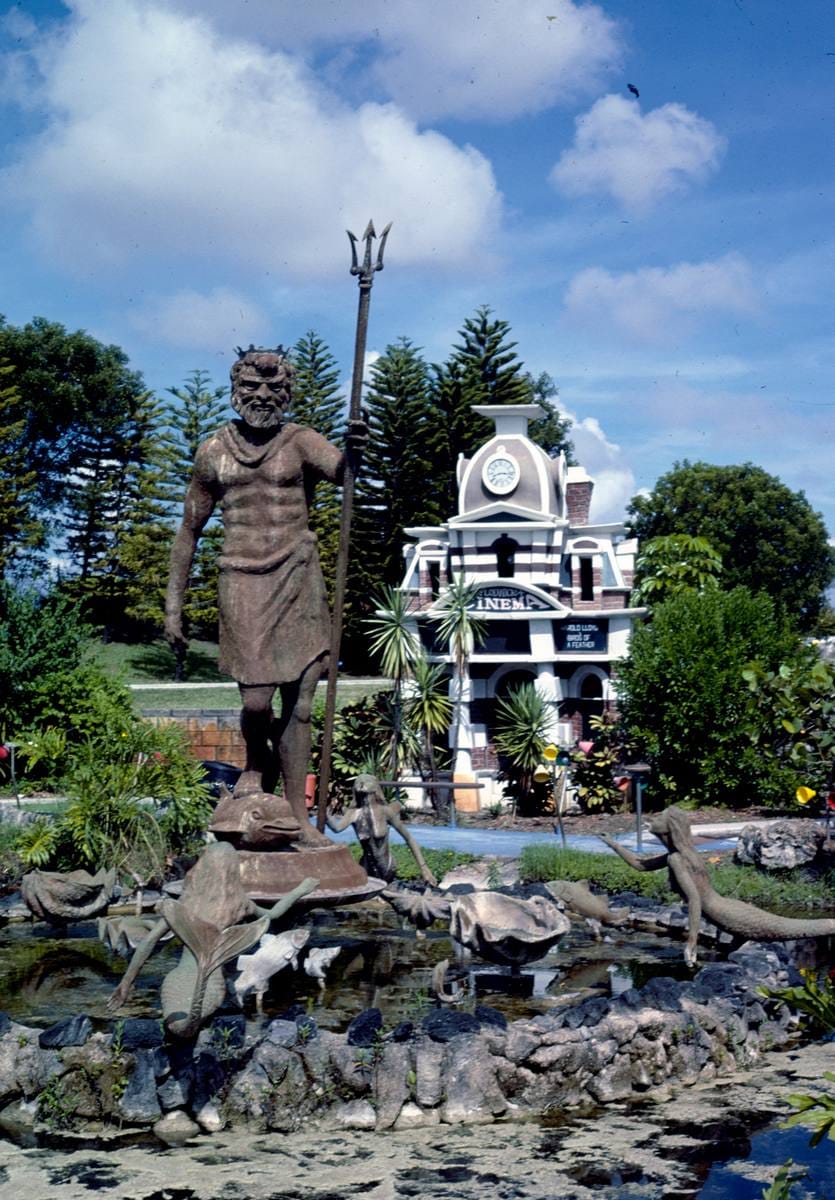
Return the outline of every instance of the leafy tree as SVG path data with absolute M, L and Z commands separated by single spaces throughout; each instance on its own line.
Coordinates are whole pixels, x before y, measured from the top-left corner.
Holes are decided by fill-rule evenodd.
M 42 596 L 18 590 L 7 583 L 0 585 L 0 736 L 15 737 L 27 731 L 47 728 L 49 724 L 66 729 L 69 740 L 81 740 L 86 734 L 106 729 L 118 736 L 132 718 L 132 704 L 127 690 L 107 677 L 87 659 L 90 628 L 81 618 L 78 605 L 56 591 Z
M 328 347 L 314 331 L 310 330 L 295 344 L 292 355 L 295 370 L 292 393 L 292 420 L 315 429 L 331 442 L 338 444 L 342 441 L 345 398 L 339 386 L 339 368 Z M 319 481 L 309 501 L 309 525 L 318 538 L 319 555 L 328 594 L 332 600 L 335 578 L 341 505 L 339 488 L 326 481 Z
M 526 373 L 525 378 L 529 388 L 528 402 L 539 404 L 545 410 L 545 416 L 540 420 L 530 423 L 528 430 L 531 440 L 543 448 L 551 458 L 556 458 L 562 451 L 569 465 L 575 465 L 574 447 L 569 437 L 571 422 L 569 418 L 561 416 L 554 402 L 558 394 L 557 385 L 548 373 L 543 372 L 535 378 L 531 373 Z
M 105 345 L 83 331 L 68 332 L 63 325 L 37 317 L 21 328 L 11 326 L 0 316 L 0 355 L 14 368 L 19 400 L 6 416 L 11 422 L 23 421 L 14 448 L 21 471 L 37 471 L 36 501 L 39 519 L 56 518 L 79 471 L 89 470 L 91 459 L 97 458 L 96 443 L 111 442 L 122 421 L 128 420 L 133 406 L 144 391 L 141 374 L 129 370 L 127 355 L 117 346 Z
M 34 470 L 22 468 L 19 462 L 19 440 L 25 426 L 24 418 L 18 415 L 21 411 L 20 394 L 13 381 L 14 367 L 0 359 L 0 577 L 11 567 L 12 556 L 39 547 L 43 541 L 43 527 L 34 514 L 37 474 Z
M 707 539 L 686 534 L 671 534 L 652 539 L 642 547 L 638 558 L 634 594 L 634 602 L 651 606 L 685 590 L 700 592 L 717 588 L 722 569 L 722 561 Z
M 780 804 L 789 796 L 790 778 L 757 749 L 750 735 L 752 720 L 768 729 L 768 714 L 753 715 L 743 671 L 752 660 L 758 660 L 766 671 L 797 660 L 799 640 L 767 596 L 736 587 L 731 593 L 713 589 L 702 594 L 685 590 L 655 608 L 652 622 L 633 633 L 629 656 L 618 668 L 619 705 L 630 744 L 653 767 L 648 792 L 664 804 L 685 802 L 696 805 Z
M 824 604 L 823 594 L 833 577 L 835 558 L 822 517 L 812 509 L 802 492 L 792 492 L 780 480 L 748 462 L 740 466 L 720 466 L 684 460 L 659 479 L 650 496 L 636 496 L 629 506 L 630 530 L 642 543 L 669 534 L 687 534 L 707 539 L 723 562 L 721 585 L 726 591 L 742 585 L 754 592 L 764 592 L 790 616 L 801 630 L 812 629 Z

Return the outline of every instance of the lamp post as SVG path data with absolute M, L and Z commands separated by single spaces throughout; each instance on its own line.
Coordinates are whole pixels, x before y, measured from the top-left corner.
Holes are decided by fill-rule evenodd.
M 643 790 L 652 768 L 648 764 L 640 762 L 626 765 L 623 769 L 633 783 L 633 789 L 635 797 L 636 827 L 636 847 L 639 853 L 643 848 L 642 819 L 643 799 Z
M 568 768 L 571 761 L 569 752 L 550 743 L 543 751 L 543 762 L 534 769 L 533 778 L 535 782 L 540 783 L 551 781 L 556 807 L 557 827 L 561 837 L 563 848 L 567 845 L 563 819 L 568 779 Z M 557 791 L 557 773 L 558 769 L 562 769 L 562 775 L 559 793 Z

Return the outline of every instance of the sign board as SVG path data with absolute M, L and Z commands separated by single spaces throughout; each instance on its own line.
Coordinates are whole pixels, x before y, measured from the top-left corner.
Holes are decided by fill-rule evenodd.
M 495 612 L 499 613 L 520 612 L 553 611 L 552 607 L 539 597 L 517 587 L 498 585 L 491 585 L 479 589 L 472 606 L 473 611 L 480 613 Z
M 555 640 L 557 653 L 606 653 L 608 644 L 608 619 L 574 619 L 555 624 Z

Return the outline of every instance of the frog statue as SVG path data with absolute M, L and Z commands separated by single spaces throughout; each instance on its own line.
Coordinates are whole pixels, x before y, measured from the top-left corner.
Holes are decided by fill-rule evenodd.
M 108 1010 L 113 1012 L 124 1004 L 142 967 L 160 940 L 171 931 L 184 943 L 180 962 L 162 981 L 161 1000 L 164 1025 L 169 1032 L 182 1037 L 194 1036 L 204 1021 L 222 1004 L 227 992 L 222 967 L 254 946 L 268 930 L 270 923 L 284 915 L 295 903 L 315 890 L 320 882 L 314 878 L 306 878 L 269 908 L 262 908 L 248 897 L 241 882 L 238 852 L 229 842 L 210 843 L 185 878 L 180 899 L 163 899 L 157 907 L 159 918 L 143 941 L 138 945 L 122 980 L 108 1001 Z

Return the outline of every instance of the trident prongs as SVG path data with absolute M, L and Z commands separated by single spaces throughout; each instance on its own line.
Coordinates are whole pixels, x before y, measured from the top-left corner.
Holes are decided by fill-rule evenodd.
M 383 255 L 388 234 L 391 228 L 391 222 L 386 226 L 380 238 L 376 262 L 372 262 L 372 244 L 377 235 L 373 223 L 370 219 L 361 240 L 365 243 L 363 262 L 359 265 L 357 249 L 358 239 L 350 230 L 346 231 L 351 243 L 352 263 L 350 269 L 350 274 L 360 276 L 359 283 L 361 287 L 370 286 L 375 272 L 383 269 Z

